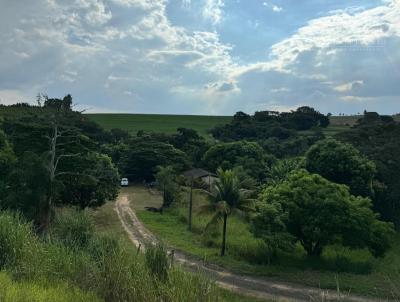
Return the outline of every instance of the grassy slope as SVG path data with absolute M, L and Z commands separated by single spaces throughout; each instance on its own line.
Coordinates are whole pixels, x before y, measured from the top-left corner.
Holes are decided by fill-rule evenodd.
M 139 130 L 168 133 L 175 133 L 177 128 L 182 127 L 194 129 L 204 136 L 208 135 L 207 131 L 218 125 L 228 124 L 233 117 L 227 116 L 214 116 L 168 115 L 144 114 L 88 114 L 87 116 L 92 120 L 98 123 L 106 129 L 119 128 L 135 133 Z M 332 117 L 332 125 L 323 131 L 328 135 L 332 135 L 340 131 L 348 129 L 357 119 L 357 117 Z
M 118 238 L 122 240 L 131 247 L 133 252 L 137 252 L 136 251 L 133 246 L 124 230 L 114 209 L 114 202 L 108 202 L 108 203 L 94 211 L 93 210 L 91 214 L 95 224 L 97 232 L 104 233 L 112 234 Z M 246 297 L 226 291 L 221 289 L 220 295 L 222 299 L 221 302 L 260 302 L 265 301 Z M 157 197 L 148 196 L 150 200 L 153 200 L 153 202 L 157 202 Z M 150 202 L 153 206 L 155 204 Z M 144 207 L 144 204 L 140 205 Z
M 203 135 L 207 135 L 207 130 L 208 130 L 220 124 L 227 124 L 232 118 L 228 116 L 203 116 L 179 115 L 131 114 L 89 114 L 88 117 L 102 126 L 107 129 L 118 128 L 124 129 L 132 133 L 135 133 L 140 130 L 167 133 L 175 133 L 177 128 L 181 127 L 194 129 Z
M 106 129 L 119 128 L 135 133 L 140 130 L 167 133 L 175 133 L 177 128 L 182 127 L 194 129 L 204 136 L 208 135 L 207 131 L 218 125 L 228 124 L 233 117 L 227 116 L 218 116 L 174 115 L 140 114 L 88 114 L 87 116 L 92 120 L 98 123 Z M 323 130 L 326 135 L 332 136 L 339 132 L 347 130 L 356 123 L 360 116 L 333 116 L 329 127 Z M 396 121 L 400 121 L 400 115 L 395 117 Z
M 186 223 L 186 208 L 167 211 L 163 215 L 143 211 L 143 206 L 137 207 L 133 204 L 138 213 L 139 217 L 151 231 L 171 245 L 189 253 L 239 272 L 251 274 L 268 276 L 280 280 L 289 281 L 319 287 L 335 289 L 337 285 L 336 278 L 338 278 L 340 287 L 344 290 L 360 294 L 386 297 L 390 296 L 393 291 L 400 286 L 398 272 L 396 268 L 400 267 L 400 256 L 397 252 L 400 247 L 400 238 L 397 239 L 393 248 L 384 259 L 373 259 L 367 251 L 350 251 L 344 248 L 339 249 L 329 248 L 321 261 L 316 261 L 308 259 L 299 247 L 293 254 L 280 257 L 280 264 L 269 265 L 263 265 L 252 263 L 246 259 L 255 259 L 263 256 L 259 253 L 253 256 L 255 250 L 260 250 L 258 241 L 250 233 L 248 225 L 239 219 L 235 218 L 230 219 L 228 226 L 228 255 L 224 258 L 218 257 L 219 245 L 205 246 L 202 231 L 209 218 L 194 214 L 194 233 L 187 232 Z M 138 196 L 142 196 L 146 200 L 150 200 L 154 204 L 156 197 L 150 194 L 146 195 L 143 188 Z M 338 266 L 358 273 L 337 273 L 331 268 Z M 366 273 L 368 267 L 372 269 L 371 273 Z M 197 203 L 202 203 L 201 198 L 197 198 Z

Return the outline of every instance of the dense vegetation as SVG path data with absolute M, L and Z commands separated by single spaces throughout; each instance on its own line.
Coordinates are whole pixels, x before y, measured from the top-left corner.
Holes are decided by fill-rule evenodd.
M 285 256 L 300 253 L 306 269 L 342 270 L 344 266 L 339 254 L 328 266 L 313 265 L 325 261 L 327 253 L 344 249 L 350 253 L 361 253 L 371 260 L 385 257 L 394 243 L 395 227 L 399 227 L 400 198 L 400 124 L 389 117 L 367 112 L 353 127 L 332 137 L 326 138 L 324 132 L 331 118 L 309 107 L 303 107 L 288 113 L 264 111 L 249 115 L 239 111 L 227 124 L 210 129 L 211 138 L 206 138 L 192 129 L 179 127 L 174 133 L 160 133 L 139 129 L 135 132 L 115 128 L 104 130 L 87 116 L 73 110 L 72 98 L 68 95 L 62 99 L 39 97 L 37 105 L 20 104 L 0 107 L 0 206 L 3 211 L 0 215 L 0 268 L 5 271 L 0 275 L 9 288 L 19 288 L 23 291 L 38 291 L 44 298 L 72 288 L 71 299 L 96 299 L 108 301 L 182 301 L 190 295 L 192 300 L 210 301 L 219 295 L 213 284 L 201 276 L 188 274 L 170 266 L 163 247 L 150 248 L 145 256 L 134 255 L 116 240 L 98 235 L 86 213 L 88 209 L 99 207 L 117 197 L 120 175 L 136 182 L 153 182 L 163 195 L 161 208 L 155 210 L 175 220 L 175 229 L 186 216 L 169 214 L 187 212 L 188 202 L 185 193 L 201 192 L 207 197 L 195 215 L 204 222 L 188 230 L 189 236 L 196 237 L 196 232 L 201 234 L 200 249 L 218 247 L 220 255 L 229 258 L 231 253 L 239 260 L 262 266 L 275 265 Z M 246 251 L 235 251 L 230 244 L 232 227 L 247 234 L 248 247 Z M 186 178 L 181 175 L 192 167 L 211 171 L 208 183 L 197 177 Z M 356 272 L 363 274 L 371 273 L 367 265 Z M 344 263 L 351 263 L 351 259 L 345 258 Z M 38 269 L 41 262 L 45 269 Z

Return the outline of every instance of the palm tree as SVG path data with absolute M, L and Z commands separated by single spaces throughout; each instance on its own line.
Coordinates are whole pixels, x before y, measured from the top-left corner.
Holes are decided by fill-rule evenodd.
M 205 230 L 214 225 L 222 221 L 223 221 L 222 243 L 221 248 L 221 256 L 225 256 L 227 227 L 227 221 L 229 216 L 233 213 L 238 213 L 243 214 L 254 211 L 254 200 L 247 197 L 251 194 L 251 191 L 242 189 L 241 184 L 238 178 L 232 170 L 226 170 L 218 169 L 217 174 L 218 178 L 215 183 L 212 192 L 208 194 L 210 203 L 202 207 L 202 212 L 211 212 L 215 214 L 207 225 Z

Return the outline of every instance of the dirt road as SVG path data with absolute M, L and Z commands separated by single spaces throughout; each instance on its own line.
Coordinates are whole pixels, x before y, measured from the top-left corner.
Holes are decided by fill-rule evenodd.
M 202 261 L 178 251 L 174 251 L 174 256 L 175 262 L 180 264 L 186 269 L 190 271 L 201 271 L 215 280 L 220 287 L 245 295 L 268 300 L 279 301 L 347 301 L 359 302 L 362 301 L 372 302 L 383 301 L 378 300 L 363 298 L 356 296 L 351 296 L 339 297 L 337 292 L 308 287 L 284 282 L 278 282 L 266 279 L 236 274 L 218 266 L 210 264 L 206 264 Z M 146 243 L 157 243 L 156 237 L 148 230 L 144 226 L 139 220 L 130 206 L 128 193 L 121 193 L 116 201 L 115 209 L 124 228 L 134 245 L 143 249 Z

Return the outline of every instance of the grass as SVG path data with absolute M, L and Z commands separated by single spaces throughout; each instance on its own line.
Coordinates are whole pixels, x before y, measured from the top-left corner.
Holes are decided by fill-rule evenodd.
M 229 123 L 232 117 L 226 116 L 207 116 L 185 115 L 168 115 L 146 114 L 88 114 L 87 117 L 96 122 L 106 129 L 119 128 L 126 130 L 135 135 L 139 130 L 143 130 L 147 132 L 160 132 L 170 134 L 176 132 L 177 128 L 183 127 L 184 128 L 191 128 L 197 131 L 204 136 L 208 136 L 207 131 L 220 124 L 224 124 Z
M 72 287 L 66 284 L 50 284 L 42 282 L 26 282 L 28 281 L 19 282 L 12 280 L 9 274 L 0 271 L 0 301 L 5 302 L 26 302 L 30 301 L 41 302 L 47 302 L 51 301 L 56 302 L 83 302 L 87 301 L 96 302 L 102 301 L 96 297 L 93 293 L 86 293 L 76 287 Z
M 273 279 L 292 282 L 321 288 L 336 289 L 337 285 L 337 279 L 342 290 L 362 295 L 384 297 L 389 297 L 396 288 L 400 288 L 400 256 L 398 252 L 400 248 L 400 236 L 397 237 L 393 247 L 383 259 L 374 259 L 367 250 L 351 250 L 341 247 L 329 247 L 324 253 L 322 259 L 318 260 L 308 258 L 299 246 L 292 254 L 281 255 L 270 265 L 265 264 L 265 257 L 261 242 L 253 237 L 249 230 L 248 224 L 239 218 L 231 217 L 228 223 L 228 234 L 227 257 L 219 258 L 219 237 L 209 238 L 203 236 L 203 229 L 208 220 L 208 216 L 198 215 L 196 208 L 193 222 L 194 232 L 187 231 L 187 210 L 183 205 L 178 208 L 167 210 L 162 215 L 145 211 L 141 208 L 137 209 L 137 215 L 150 230 L 167 243 L 176 248 L 210 262 L 215 263 L 240 273 L 263 276 L 267 276 Z M 155 196 L 150 194 L 146 195 L 143 188 L 140 194 L 144 200 L 151 199 L 154 203 Z M 204 201 L 203 197 L 198 197 L 195 203 L 200 204 Z

